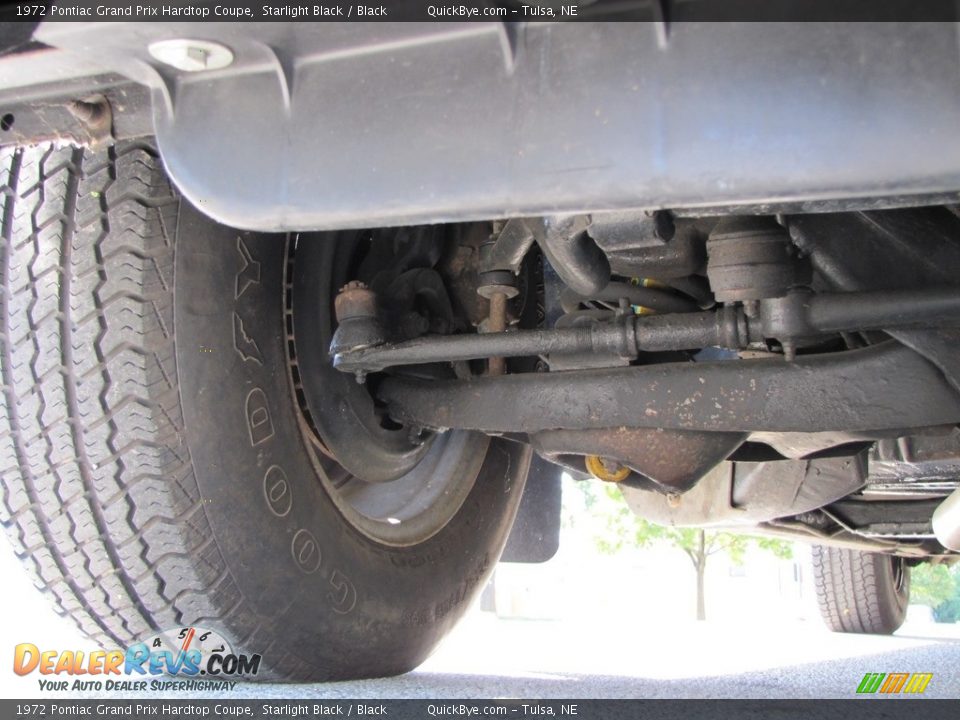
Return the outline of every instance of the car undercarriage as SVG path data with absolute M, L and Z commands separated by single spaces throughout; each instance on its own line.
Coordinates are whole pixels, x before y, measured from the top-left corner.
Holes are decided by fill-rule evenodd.
M 116 401 L 109 383 L 94 395 L 111 430 L 101 461 L 76 455 L 88 496 L 101 493 L 97 471 L 126 452 L 118 412 L 137 405 L 161 428 L 143 452 L 168 452 L 195 469 L 213 536 L 250 548 L 230 523 L 259 529 L 271 553 L 320 586 L 328 606 L 316 633 L 357 609 L 390 626 L 409 652 L 356 657 L 341 670 L 348 677 L 402 671 L 429 649 L 406 634 L 427 624 L 441 635 L 495 563 L 520 507 L 506 559 L 544 560 L 559 526 L 559 476 L 616 484 L 635 513 L 659 524 L 726 528 L 807 541 L 885 572 L 900 616 L 831 623 L 837 629 L 888 633 L 903 620 L 906 569 L 920 562 L 953 563 L 960 555 L 960 151 L 954 138 L 960 122 L 956 31 L 947 24 L 576 24 L 456 23 L 385 25 L 72 22 L 21 27 L 0 58 L 0 109 L 7 166 L 4 275 L 10 293 L 43 283 L 43 257 L 58 256 L 57 311 L 62 363 L 67 407 L 81 408 L 89 374 L 132 346 L 138 358 L 157 356 L 157 374 L 144 365 L 143 388 L 162 376 L 172 394 Z M 38 294 L 22 302 L 29 330 L 17 336 L 15 293 L 6 307 L 5 405 L 22 408 L 45 382 Z M 443 595 L 397 609 L 352 575 L 377 574 L 372 559 L 449 578 Z M 12 467 L 59 467 L 56 440 L 39 460 L 25 441 L 11 450 Z M 79 414 L 64 422 L 77 449 L 99 436 Z M 308 671 L 336 679 L 342 667 L 325 655 Z M 95 273 L 90 311 L 70 292 Z M 253 615 L 284 602 L 277 589 L 265 588 Z M 107 309 L 114 300 L 137 304 L 134 323 Z M 34 488 L 7 514 L 17 518 L 41 496 Z M 89 367 L 72 358 L 83 354 L 81 337 L 95 340 Z M 309 674 L 293 660 L 276 665 L 281 676 Z M 40 410 L 33 434 L 48 437 L 52 423 Z M 249 493 L 222 480 L 253 474 Z M 116 295 L 103 296 L 113 271 L 121 273 Z M 17 380 L 22 361 L 37 367 L 30 379 Z M 137 228 L 121 231 L 132 200 Z M 64 172 L 63 199 L 47 186 Z M 88 267 L 76 264 L 87 247 L 97 247 Z M 11 438 L 34 420 L 10 421 Z M 451 546 L 474 553 L 462 567 Z M 101 329 L 88 337 L 82 327 L 94 317 Z M 83 190 L 102 171 L 108 182 Z
M 470 282 L 462 263 L 455 278 L 427 267 L 400 272 L 401 264 L 343 286 L 336 299 L 337 330 L 329 344 L 334 368 L 367 385 L 391 421 L 416 438 L 450 429 L 475 430 L 528 443 L 543 457 L 579 475 L 619 482 L 634 509 L 666 521 L 708 525 L 758 523 L 773 532 L 920 557 L 957 547 L 948 504 L 931 525 L 934 511 L 954 489 L 959 446 L 954 421 L 960 409 L 950 368 L 960 295 L 950 284 L 960 217 L 943 207 L 810 216 L 679 218 L 657 213 L 508 221 L 477 229 L 469 257 L 477 259 Z M 472 332 L 456 331 L 454 307 L 473 309 Z M 537 303 L 536 323 L 524 328 L 523 306 Z M 686 493 L 699 490 L 692 505 L 700 511 L 685 511 Z M 454 299 L 441 290 L 445 285 L 466 291 Z M 526 261 L 540 277 L 520 278 Z M 536 357 L 536 366 L 512 365 Z M 415 311 L 416 298 L 429 298 Z

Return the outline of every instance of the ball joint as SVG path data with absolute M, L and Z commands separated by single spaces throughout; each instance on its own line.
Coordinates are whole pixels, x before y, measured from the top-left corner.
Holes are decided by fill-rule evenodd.
M 352 281 L 343 287 L 335 299 L 334 308 L 338 326 L 333 336 L 329 351 L 331 356 L 342 355 L 381 345 L 386 342 L 386 336 L 377 312 L 377 298 L 375 293 L 360 282 Z

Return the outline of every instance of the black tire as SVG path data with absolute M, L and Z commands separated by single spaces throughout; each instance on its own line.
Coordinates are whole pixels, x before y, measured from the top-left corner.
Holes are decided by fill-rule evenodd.
M 335 506 L 307 448 L 287 368 L 284 316 L 284 239 L 236 232 L 208 220 L 176 196 L 150 142 L 131 142 L 100 150 L 42 147 L 0 149 L 2 373 L 4 393 L 0 421 L 4 526 L 17 552 L 62 613 L 107 647 L 122 647 L 160 630 L 195 624 L 220 631 L 241 652 L 263 654 L 259 677 L 322 680 L 383 676 L 405 672 L 421 662 L 482 589 L 502 550 L 521 494 L 530 454 L 516 444 L 483 438 L 482 451 L 463 466 L 472 484 L 460 508 L 436 534 L 412 546 L 386 545 L 355 529 Z
M 892 634 L 901 626 L 905 618 L 909 599 L 909 569 L 902 559 L 889 555 L 815 545 L 812 550 L 814 578 L 818 604 L 824 622 L 834 632 L 877 634 Z

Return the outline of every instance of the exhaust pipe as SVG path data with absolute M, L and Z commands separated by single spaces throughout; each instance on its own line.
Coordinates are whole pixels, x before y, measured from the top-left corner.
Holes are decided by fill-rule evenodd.
M 937 508 L 932 517 L 932 526 L 937 540 L 946 548 L 953 551 L 960 552 L 960 488 L 956 488 Z

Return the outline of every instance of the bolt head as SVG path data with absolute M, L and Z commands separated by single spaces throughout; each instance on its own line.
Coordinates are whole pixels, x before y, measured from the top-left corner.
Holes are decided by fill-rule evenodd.
M 194 40 L 181 38 L 159 41 L 150 44 L 148 48 L 149 53 L 155 60 L 185 72 L 195 72 L 221 69 L 230 66 L 234 59 L 233 52 L 227 47 L 218 43 L 201 40 Z

